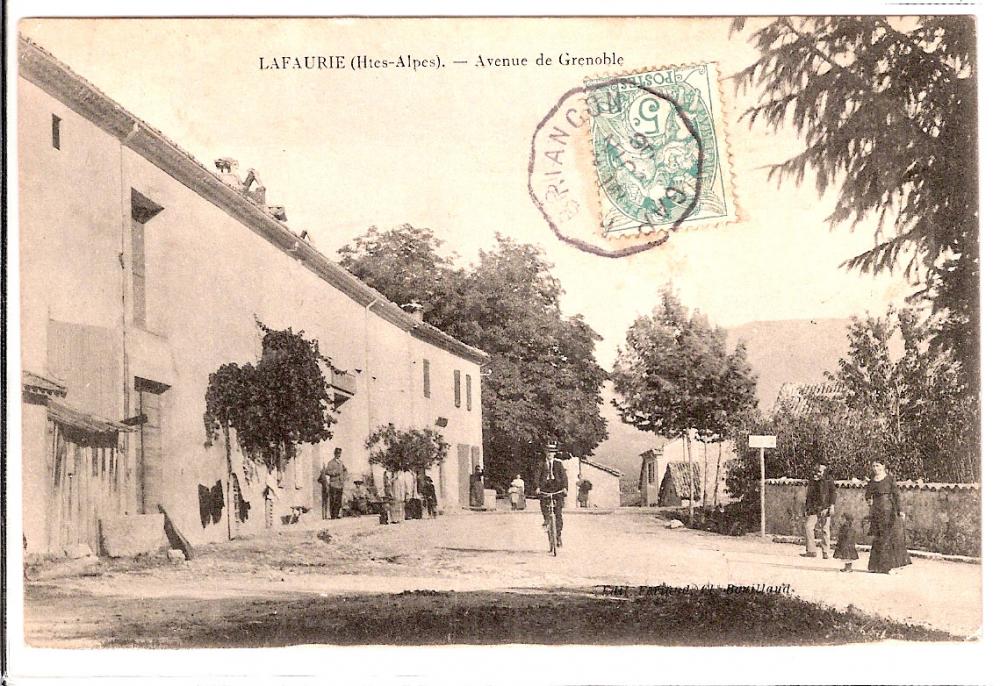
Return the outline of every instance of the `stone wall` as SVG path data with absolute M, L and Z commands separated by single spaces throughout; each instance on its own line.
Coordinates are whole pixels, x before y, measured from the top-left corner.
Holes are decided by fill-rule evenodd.
M 981 527 L 980 484 L 921 483 L 904 481 L 898 483 L 903 511 L 907 518 L 907 547 L 948 554 L 980 556 Z M 797 479 L 767 479 L 765 493 L 767 533 L 783 535 L 803 535 L 806 481 Z M 837 504 L 833 527 L 834 537 L 846 513 L 853 513 L 856 526 L 861 533 L 861 520 L 868 515 L 868 507 L 864 497 L 866 482 L 854 481 L 837 481 Z M 870 538 L 863 534 L 859 542 L 868 543 Z

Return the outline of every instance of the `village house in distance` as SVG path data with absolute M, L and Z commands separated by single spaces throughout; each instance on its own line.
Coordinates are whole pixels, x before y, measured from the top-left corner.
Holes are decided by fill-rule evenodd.
M 237 530 L 261 530 L 307 508 L 318 514 L 321 502 L 317 474 L 339 446 L 350 474 L 373 476 L 364 442 L 373 429 L 391 422 L 400 427 L 436 428 L 450 445 L 447 459 L 432 472 L 444 511 L 468 503 L 469 474 L 482 460 L 480 369 L 488 355 L 449 336 L 397 306 L 335 264 L 283 223 L 285 208 L 269 207 L 256 174 L 237 175 L 235 160 L 219 159 L 213 172 L 28 40 L 19 38 L 19 122 L 23 393 L 23 511 L 27 553 L 59 552 L 83 544 L 100 553 L 103 534 L 132 542 L 157 539 L 165 526 L 161 507 L 192 544 L 227 539 L 227 513 Z M 234 448 L 231 479 L 222 440 L 208 447 L 203 419 L 208 378 L 221 364 L 255 362 L 260 354 L 261 335 L 254 318 L 274 329 L 303 330 L 344 373 L 330 375 L 339 409 L 332 441 L 302 446 L 282 474 L 264 474 Z

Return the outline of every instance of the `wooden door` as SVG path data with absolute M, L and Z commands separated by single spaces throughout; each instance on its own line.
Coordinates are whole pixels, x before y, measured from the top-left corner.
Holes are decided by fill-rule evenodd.
M 69 427 L 50 419 L 48 424 L 51 438 L 49 515 L 47 523 L 49 551 L 57 553 L 76 544 L 86 543 L 96 555 L 100 551 L 100 520 L 104 517 L 121 514 L 123 510 L 123 484 L 116 433 L 94 433 Z
M 459 490 L 459 505 L 467 508 L 470 504 L 470 478 L 472 473 L 472 469 L 470 459 L 470 446 L 465 444 L 457 444 L 457 451 L 458 478 Z
M 163 462 L 161 433 L 162 417 L 162 398 L 166 387 L 155 382 L 136 378 L 136 388 L 138 395 L 138 412 L 143 418 L 139 434 L 139 443 L 137 453 L 137 505 L 140 512 L 148 514 L 158 512 L 158 505 L 163 502 Z

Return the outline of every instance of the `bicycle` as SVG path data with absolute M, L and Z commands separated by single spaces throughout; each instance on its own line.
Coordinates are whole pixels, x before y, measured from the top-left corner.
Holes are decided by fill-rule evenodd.
M 554 501 L 555 496 L 565 493 L 564 489 L 553 493 L 539 491 L 539 500 L 545 520 L 545 526 L 549 543 L 549 550 L 553 556 L 557 556 L 558 540 L 558 533 L 556 527 Z M 549 502 L 547 509 L 544 501 L 546 497 Z

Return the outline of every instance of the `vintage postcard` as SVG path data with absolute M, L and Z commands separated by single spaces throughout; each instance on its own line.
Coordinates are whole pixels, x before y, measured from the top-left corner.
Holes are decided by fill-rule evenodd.
M 806 646 L 820 652 L 865 643 L 882 652 L 982 647 L 979 172 L 977 24 L 974 16 L 928 12 L 921 16 L 298 18 L 21 18 L 12 34 L 11 95 L 16 104 L 15 237 L 18 338 L 12 339 L 11 537 L 19 607 L 15 638 L 20 650 L 99 655 L 104 675 L 176 649 L 402 646 Z M 535 671 L 511 679 L 556 682 L 559 677 Z

